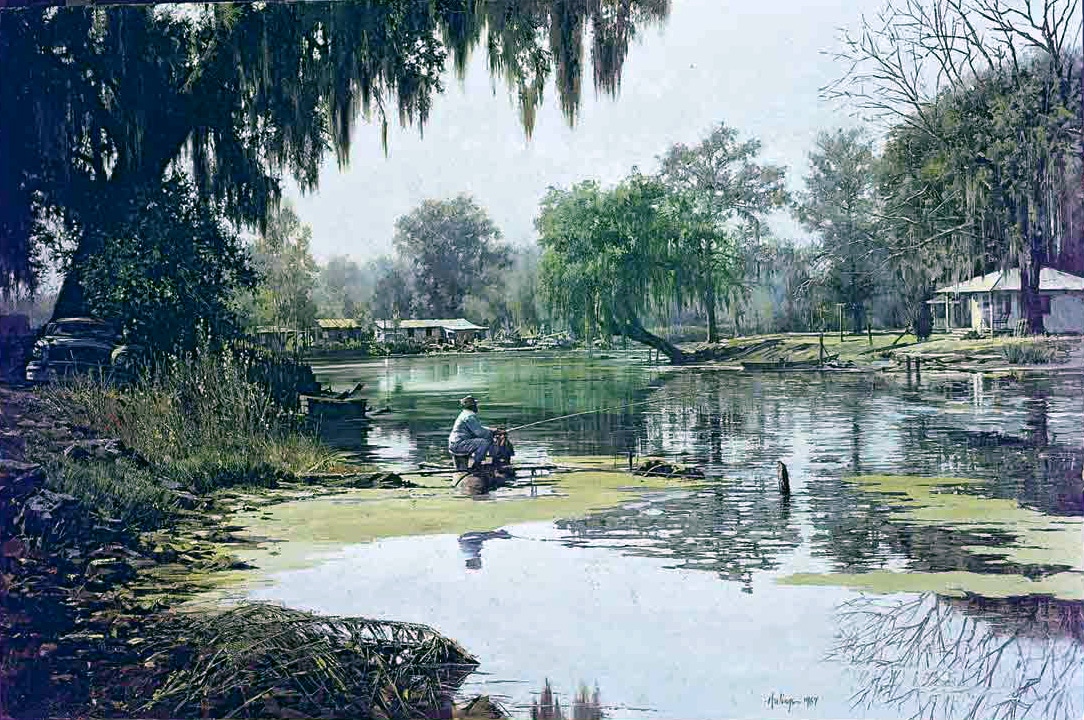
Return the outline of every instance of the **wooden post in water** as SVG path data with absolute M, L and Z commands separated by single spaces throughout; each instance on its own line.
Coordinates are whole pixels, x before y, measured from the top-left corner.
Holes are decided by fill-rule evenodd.
M 824 333 L 822 329 L 819 338 L 819 365 L 823 367 L 825 359 L 826 352 L 824 344 Z

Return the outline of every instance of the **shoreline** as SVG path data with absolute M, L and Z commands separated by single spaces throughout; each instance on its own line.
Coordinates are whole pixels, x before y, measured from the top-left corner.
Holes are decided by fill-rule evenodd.
M 695 357 L 686 363 L 653 362 L 654 349 L 638 345 L 631 348 L 570 348 L 514 347 L 382 355 L 361 355 L 352 352 L 306 357 L 302 360 L 314 367 L 330 367 L 341 364 L 414 358 L 546 353 L 558 355 L 595 357 L 600 360 L 626 359 L 659 367 L 709 369 L 744 373 L 797 372 L 839 373 L 849 372 L 902 374 L 945 371 L 965 373 L 1014 374 L 1056 374 L 1084 372 L 1084 336 L 1069 335 L 1014 338 L 1010 336 L 968 339 L 950 335 L 935 335 L 924 341 L 895 332 L 879 332 L 872 335 L 823 336 L 826 359 L 820 362 L 820 333 L 783 333 L 732 338 L 716 343 L 680 343 L 677 347 Z M 1012 361 L 1015 355 L 1032 362 Z

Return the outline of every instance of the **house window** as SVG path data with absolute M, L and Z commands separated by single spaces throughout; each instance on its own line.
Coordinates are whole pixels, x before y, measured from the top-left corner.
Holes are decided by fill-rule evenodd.
M 432 328 L 426 328 L 425 333 L 426 337 L 431 337 L 432 335 Z
M 408 337 L 413 338 L 415 333 L 415 332 L 414 328 L 408 328 L 407 333 Z

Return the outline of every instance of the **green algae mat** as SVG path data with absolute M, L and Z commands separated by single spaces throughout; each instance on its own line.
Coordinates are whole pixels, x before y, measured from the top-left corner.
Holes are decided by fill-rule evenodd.
M 1050 516 L 1021 506 L 1013 500 L 988 498 L 976 494 L 981 488 L 981 482 L 967 479 L 877 475 L 849 478 L 850 482 L 868 493 L 881 496 L 886 504 L 893 507 L 889 522 L 915 527 L 926 526 L 963 533 L 970 537 L 990 537 L 990 544 L 962 544 L 959 551 L 993 559 L 986 564 L 1002 563 L 1035 570 L 1026 575 L 1019 572 L 973 572 L 969 571 L 923 572 L 883 570 L 858 574 L 800 573 L 781 578 L 781 583 L 799 585 L 827 585 L 853 587 L 881 593 L 908 592 L 933 592 L 950 596 L 979 595 L 989 597 L 1006 597 L 1041 594 L 1069 600 L 1084 600 L 1084 519 Z M 997 537 L 1012 539 L 1007 542 L 996 542 Z
M 421 485 L 415 488 L 349 490 L 335 495 L 286 503 L 238 514 L 231 520 L 245 527 L 244 537 L 276 541 L 256 550 L 234 552 L 241 557 L 265 568 L 283 569 L 307 564 L 307 558 L 326 549 L 392 537 L 489 531 L 517 523 L 578 518 L 636 500 L 646 493 L 695 486 L 695 481 L 677 478 L 641 477 L 617 470 L 613 458 L 567 457 L 553 459 L 560 466 L 577 468 L 572 472 L 564 472 L 537 478 L 537 484 L 500 490 L 483 499 L 464 496 L 452 486 L 452 475 L 415 478 L 404 472 L 403 476 Z

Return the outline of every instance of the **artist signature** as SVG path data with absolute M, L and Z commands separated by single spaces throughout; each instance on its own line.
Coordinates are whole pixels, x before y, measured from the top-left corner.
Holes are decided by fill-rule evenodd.
M 765 704 L 770 708 L 774 708 L 778 706 L 785 706 L 788 712 L 798 705 L 807 708 L 816 707 L 820 697 L 813 695 L 808 695 L 800 698 L 788 696 L 784 693 L 776 693 L 772 692 L 765 700 Z

